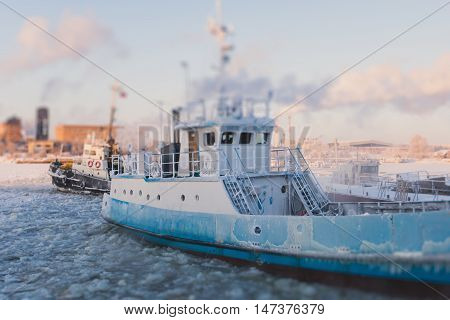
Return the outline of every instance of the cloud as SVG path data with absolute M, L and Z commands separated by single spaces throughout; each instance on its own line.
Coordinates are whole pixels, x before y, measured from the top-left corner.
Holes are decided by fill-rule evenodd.
M 402 111 L 417 113 L 428 112 L 450 103 L 450 53 L 443 55 L 434 61 L 431 66 L 413 69 L 405 71 L 394 65 L 382 65 L 374 66 L 363 71 L 353 71 L 346 74 L 330 85 L 317 92 L 302 103 L 303 111 L 309 111 L 347 107 L 353 107 L 359 109 L 370 109 L 393 106 Z M 241 71 L 222 80 L 227 94 L 232 95 L 239 95 L 255 97 L 265 97 L 268 91 L 273 91 L 275 104 L 284 105 L 289 105 L 312 92 L 321 85 L 321 82 L 312 82 L 299 84 L 297 78 L 293 75 L 288 75 L 276 83 L 265 77 L 252 77 L 242 68 Z M 193 93 L 196 98 L 213 98 L 219 91 L 221 81 L 217 78 L 212 77 L 198 80 L 193 83 Z
M 404 71 L 395 66 L 383 65 L 370 68 L 368 70 L 359 72 L 353 72 L 341 78 L 333 85 L 328 88 L 322 98 L 321 103 L 321 107 L 330 108 L 342 106 L 367 105 L 383 106 L 388 105 L 393 105 L 405 111 L 418 112 L 425 112 L 443 105 L 449 102 L 450 98 L 450 54 L 446 54 L 439 57 L 429 68 L 418 68 L 407 71 Z
M 15 51 L 0 60 L 0 72 L 7 74 L 12 74 L 21 71 L 30 70 L 56 62 L 67 59 L 77 59 L 80 57 L 33 25 L 26 21 L 17 35 L 17 47 Z M 51 28 L 47 19 L 43 17 L 33 17 L 31 20 L 54 35 L 59 39 L 66 43 L 81 53 L 86 54 L 95 48 L 104 44 L 112 39 L 112 31 L 101 25 L 91 16 L 82 16 L 65 13 L 57 26 Z

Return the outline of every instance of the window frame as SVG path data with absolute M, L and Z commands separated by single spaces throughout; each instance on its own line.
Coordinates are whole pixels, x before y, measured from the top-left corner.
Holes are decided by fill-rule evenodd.
M 232 145 L 234 142 L 234 137 L 236 133 L 237 132 L 231 131 L 223 131 L 221 134 L 221 136 L 220 143 L 224 145 Z M 224 140 L 224 135 L 227 134 L 228 139 L 226 140 Z M 231 136 L 231 142 L 229 138 L 229 137 Z M 230 141 L 228 142 L 223 142 L 225 141 Z
M 247 145 L 252 144 L 253 138 L 253 136 L 254 132 L 246 131 L 244 132 L 240 132 L 239 139 L 239 144 L 242 145 Z M 246 139 L 243 143 L 243 135 L 249 137 L 247 141 Z
M 206 146 L 215 146 L 216 144 L 215 131 L 208 131 L 203 134 L 203 145 Z M 210 144 L 207 137 L 209 136 L 212 136 L 212 144 Z

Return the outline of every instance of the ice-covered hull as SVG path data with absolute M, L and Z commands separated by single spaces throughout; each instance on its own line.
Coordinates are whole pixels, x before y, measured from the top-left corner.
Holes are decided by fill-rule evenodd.
M 150 205 L 142 205 L 114 199 L 105 193 L 101 215 L 108 221 L 139 233 L 146 239 L 156 243 L 195 252 L 251 262 L 261 265 L 269 265 L 299 269 L 305 269 L 361 276 L 434 283 L 449 286 L 450 282 L 450 215 L 448 211 L 417 213 L 346 216 L 267 216 L 198 213 L 157 208 Z

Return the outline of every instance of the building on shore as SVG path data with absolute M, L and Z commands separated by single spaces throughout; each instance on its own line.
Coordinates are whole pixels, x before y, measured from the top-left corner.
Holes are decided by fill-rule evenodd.
M 74 125 L 62 124 L 55 127 L 55 140 L 60 143 L 70 145 L 73 154 L 80 154 L 83 149 L 83 145 L 88 137 L 94 137 L 97 139 L 107 140 L 109 134 L 107 125 Z M 113 136 L 116 136 L 117 127 L 113 127 Z
M 17 143 L 23 141 L 22 128 L 21 120 L 18 118 L 13 116 L 3 123 L 0 123 L 0 140 L 7 143 Z
M 21 150 L 25 143 L 23 134 L 22 129 L 22 123 L 20 118 L 14 116 L 9 118 L 6 122 L 0 124 L 0 154 L 7 152 L 12 154 L 19 150 Z
M 37 109 L 36 116 L 36 140 L 40 141 L 49 139 L 49 112 L 47 107 L 43 106 Z
M 44 156 L 48 154 L 51 154 L 56 152 L 59 145 L 59 144 L 51 140 L 29 140 L 27 143 L 27 150 L 29 155 L 37 155 Z

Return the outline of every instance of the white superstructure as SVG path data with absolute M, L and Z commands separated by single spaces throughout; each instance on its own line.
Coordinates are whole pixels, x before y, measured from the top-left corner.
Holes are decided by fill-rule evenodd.
M 75 160 L 72 166 L 72 169 L 89 176 L 105 179 L 109 180 L 109 173 L 108 164 L 110 160 L 112 151 L 110 146 L 106 142 L 100 141 L 92 141 L 92 142 L 84 144 L 83 150 L 83 154 L 81 158 Z
M 162 148 L 160 153 L 142 152 L 124 157 L 116 156 L 115 164 L 124 167 L 125 174 L 117 176 L 113 165 L 112 172 L 111 196 L 116 199 L 139 204 L 150 204 L 159 209 L 176 210 L 190 212 L 261 214 L 274 215 L 311 214 L 321 213 L 328 203 L 327 199 L 298 149 L 278 148 L 271 148 L 271 141 L 274 124 L 268 116 L 268 100 L 263 103 L 250 100 L 220 98 L 211 119 L 204 114 L 195 120 L 184 122 L 182 110 L 178 110 L 177 121 L 174 125 L 174 142 Z

